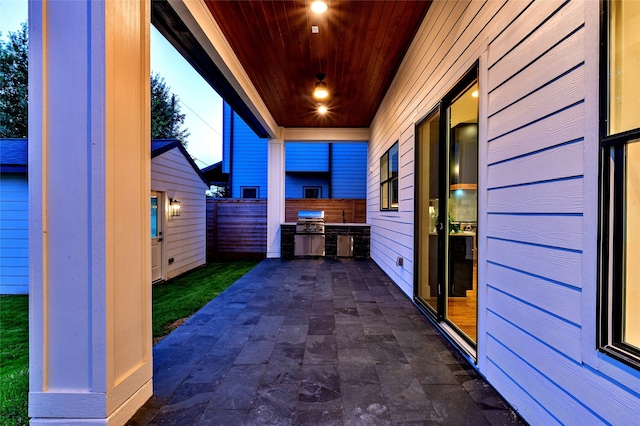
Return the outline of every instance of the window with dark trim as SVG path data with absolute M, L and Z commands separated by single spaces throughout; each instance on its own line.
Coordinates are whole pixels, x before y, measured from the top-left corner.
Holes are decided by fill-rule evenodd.
M 322 187 L 320 186 L 304 186 L 303 188 L 303 192 L 304 198 L 321 198 L 322 196 Z
M 259 198 L 259 187 L 241 187 L 241 198 L 245 198 L 254 199 Z
M 640 277 L 640 69 L 640 35 L 633 17 L 640 16 L 640 2 L 620 1 L 609 1 L 602 4 L 602 30 L 600 114 L 601 118 L 601 152 L 600 227 L 601 231 L 600 258 L 599 321 L 598 343 L 600 350 L 629 365 L 640 368 Z
M 381 201 L 380 210 L 398 210 L 398 141 L 380 158 L 380 199 Z

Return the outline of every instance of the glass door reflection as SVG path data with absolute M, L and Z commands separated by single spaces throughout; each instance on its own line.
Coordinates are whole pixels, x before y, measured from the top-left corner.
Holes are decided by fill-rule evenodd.
M 464 86 L 417 126 L 416 161 L 416 300 L 439 321 L 446 321 L 466 340 L 474 344 L 477 340 L 477 218 L 478 132 L 478 86 L 476 81 Z

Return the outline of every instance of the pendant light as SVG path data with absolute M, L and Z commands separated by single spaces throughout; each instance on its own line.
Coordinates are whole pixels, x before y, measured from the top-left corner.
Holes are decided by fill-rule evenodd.
M 329 93 L 327 88 L 327 84 L 323 81 L 325 77 L 324 73 L 319 73 L 315 76 L 319 79 L 318 80 L 315 84 L 315 88 L 313 94 L 314 97 L 319 99 L 323 99 L 327 97 Z

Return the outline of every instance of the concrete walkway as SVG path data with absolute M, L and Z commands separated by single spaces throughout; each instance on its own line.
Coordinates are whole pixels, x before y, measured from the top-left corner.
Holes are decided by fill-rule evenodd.
M 372 261 L 302 259 L 293 261 L 265 260 L 154 347 L 154 397 L 129 421 L 131 425 L 390 425 L 396 424 L 501 425 L 523 424 L 495 392 L 450 345 L 426 318 Z

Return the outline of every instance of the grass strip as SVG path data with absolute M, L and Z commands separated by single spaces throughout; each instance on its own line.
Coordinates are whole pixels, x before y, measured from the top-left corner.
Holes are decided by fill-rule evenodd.
M 28 378 L 28 295 L 2 295 L 0 299 L 0 425 L 27 425 L 29 421 L 27 413 Z

